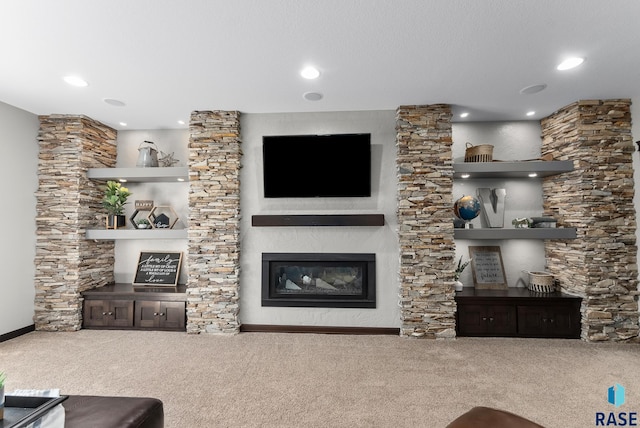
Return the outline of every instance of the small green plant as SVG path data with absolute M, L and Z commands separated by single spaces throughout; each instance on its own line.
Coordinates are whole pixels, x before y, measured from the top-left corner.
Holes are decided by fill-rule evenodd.
M 127 202 L 127 199 L 131 194 L 128 189 L 118 182 L 114 181 L 107 181 L 104 198 L 103 197 L 102 204 L 109 215 L 124 215 L 124 206 Z
M 3 388 L 6 378 L 6 374 L 4 372 L 0 372 L 0 388 Z
M 458 281 L 460 275 L 472 260 L 473 259 L 470 259 L 462 264 L 462 256 L 461 256 L 458 262 L 457 267 L 455 271 L 454 278 L 455 281 Z
M 139 225 L 148 225 L 150 224 L 148 220 L 143 218 L 141 219 L 136 220 L 136 223 Z

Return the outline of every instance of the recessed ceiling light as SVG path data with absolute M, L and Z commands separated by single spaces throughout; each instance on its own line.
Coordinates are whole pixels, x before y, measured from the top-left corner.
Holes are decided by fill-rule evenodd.
M 313 67 L 309 66 L 302 69 L 300 73 L 303 78 L 308 79 L 315 79 L 319 77 L 320 75 L 320 71 Z
M 533 172 L 534 173 L 529 173 L 528 176 L 532 178 L 537 177 L 537 173 Z
M 117 181 L 124 183 L 128 182 L 127 181 L 127 179 L 123 178 L 121 178 Z
M 318 101 L 322 99 L 323 97 L 324 96 L 320 93 L 314 92 L 307 92 L 303 94 L 303 98 L 307 100 L 308 101 Z
M 467 173 L 463 174 L 462 173 L 461 178 L 465 178 L 465 179 L 470 177 L 470 174 L 465 174 Z
M 126 127 L 127 125 L 127 123 L 125 122 L 119 122 L 120 125 Z
M 524 94 L 530 95 L 528 94 L 534 94 L 540 92 L 546 88 L 548 86 L 545 84 L 538 84 L 529 86 L 526 87 L 521 89 L 519 93 Z
M 534 116 L 536 112 L 534 111 L 530 111 L 526 113 L 526 116 Z
M 558 70 L 562 71 L 571 69 L 576 67 L 580 65 L 584 62 L 585 59 L 580 57 L 574 57 L 566 59 L 557 66 L 557 70 Z
M 177 123 L 181 125 L 185 125 L 185 122 L 182 120 L 178 120 Z
M 106 98 L 102 100 L 108 104 L 113 106 L 122 107 L 126 105 L 125 103 L 119 100 Z
M 64 80 L 67 84 L 78 87 L 84 87 L 88 86 L 88 82 L 81 78 L 77 76 L 75 76 L 69 75 L 71 76 L 66 76 L 65 75 Z
M 465 113 L 462 113 L 458 116 L 461 118 L 465 118 L 469 116 L 469 113 L 467 112 L 463 112 Z

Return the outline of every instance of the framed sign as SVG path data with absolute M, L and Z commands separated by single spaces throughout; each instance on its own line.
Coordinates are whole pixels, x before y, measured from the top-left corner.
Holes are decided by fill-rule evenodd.
M 140 253 L 133 285 L 170 286 L 176 286 L 181 266 L 182 256 L 182 252 L 164 252 L 152 251 L 144 252 Z
M 472 268 L 473 278 L 475 288 L 480 289 L 506 289 L 508 287 L 502 261 L 501 251 L 499 246 L 469 246 L 469 255 L 472 260 L 471 264 Z

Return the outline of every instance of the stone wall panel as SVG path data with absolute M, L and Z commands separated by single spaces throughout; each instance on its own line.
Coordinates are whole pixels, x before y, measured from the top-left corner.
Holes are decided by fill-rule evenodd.
M 239 111 L 196 111 L 191 114 L 189 150 L 189 175 L 190 179 L 189 202 L 189 230 L 188 234 L 189 260 L 189 276 L 187 284 L 187 333 L 214 333 L 233 334 L 239 332 L 240 324 L 238 317 L 239 312 L 240 198 L 240 183 L 239 178 L 241 157 Z
M 85 239 L 85 229 L 104 226 L 101 203 L 102 187 L 86 177 L 87 168 L 114 167 L 116 159 L 116 130 L 84 116 L 62 115 L 40 116 L 38 176 L 38 188 L 36 192 L 36 213 L 35 298 L 35 309 L 34 322 L 37 330 L 58 331 L 72 331 L 80 329 L 82 324 L 82 291 L 113 283 L 114 243 L 109 241 L 96 242 Z
M 400 284 L 399 303 L 401 307 L 401 335 L 410 337 L 447 338 L 455 337 L 455 293 L 453 289 L 455 245 L 453 240 L 452 203 L 453 170 L 452 153 L 451 111 L 449 105 L 430 105 L 426 106 L 401 106 L 396 110 L 398 198 L 398 230 L 400 249 L 399 280 Z
M 632 157 L 634 149 L 631 133 L 630 101 L 622 99 L 610 100 L 587 100 L 574 103 L 561 109 L 542 121 L 543 139 L 542 153 L 553 153 L 555 159 L 574 160 L 574 172 L 543 179 L 544 213 L 558 218 L 558 226 L 577 227 L 577 240 L 550 240 L 545 243 L 548 268 L 558 279 L 563 291 L 583 297 L 582 314 L 582 338 L 589 341 L 637 341 L 638 329 L 636 242 L 636 219 L 633 201 L 634 187 Z

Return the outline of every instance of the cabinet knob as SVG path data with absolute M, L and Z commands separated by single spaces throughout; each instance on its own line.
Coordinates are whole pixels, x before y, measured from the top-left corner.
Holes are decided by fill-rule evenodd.
M 493 322 L 494 320 L 493 316 L 492 318 L 491 316 L 489 319 L 490 322 Z
M 164 316 L 165 314 L 166 313 L 161 313 L 163 312 L 159 313 L 160 316 Z
M 484 321 L 487 321 L 487 317 L 482 317 L 483 322 Z
M 160 314 L 158 312 L 154 312 L 153 314 L 154 316 L 158 316 Z
M 111 315 L 109 316 L 113 315 L 113 312 L 108 312 L 108 315 Z
M 105 316 L 107 315 L 107 312 L 103 312 L 102 315 Z
M 554 319 L 550 319 L 550 323 L 554 323 Z

